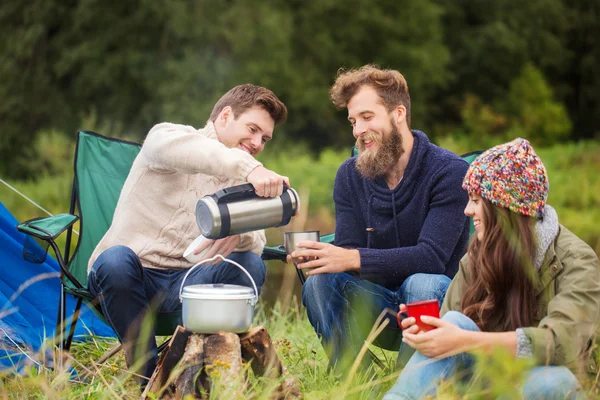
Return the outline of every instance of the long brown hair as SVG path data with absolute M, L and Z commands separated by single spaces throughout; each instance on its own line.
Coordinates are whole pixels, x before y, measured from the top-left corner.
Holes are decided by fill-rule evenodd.
M 474 321 L 482 331 L 498 330 L 505 331 L 513 331 L 520 327 L 528 327 L 533 323 L 536 301 L 534 289 L 536 280 L 534 261 L 536 253 L 535 218 L 516 213 L 493 205 L 482 197 L 483 209 L 483 220 L 485 228 L 482 240 L 474 238 L 469 246 L 468 253 L 471 280 L 462 298 L 461 307 L 463 313 Z

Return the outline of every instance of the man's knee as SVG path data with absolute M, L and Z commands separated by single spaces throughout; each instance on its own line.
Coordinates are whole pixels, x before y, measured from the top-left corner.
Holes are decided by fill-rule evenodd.
M 434 299 L 438 299 L 441 303 L 450 284 L 451 280 L 447 276 L 440 274 L 433 274 L 417 273 L 408 277 L 403 284 L 404 291 L 407 301 L 416 301 Z
M 240 264 L 250 275 L 254 281 L 259 291 L 264 283 L 266 275 L 266 267 L 264 262 L 261 257 L 254 253 L 249 251 L 244 252 L 236 252 L 231 254 L 228 258 Z M 241 279 L 246 280 L 247 276 L 241 270 L 240 272 L 244 278 Z M 233 268 L 237 269 L 236 266 L 229 264 Z M 252 285 L 249 281 L 248 285 Z
M 304 306 L 308 309 L 322 305 L 324 297 L 326 299 L 333 289 L 334 274 L 319 274 L 317 275 L 309 276 L 302 287 L 302 301 Z
M 309 276 L 303 286 L 302 291 L 303 303 L 325 296 L 326 297 L 332 290 L 336 290 L 336 285 L 335 283 L 337 274 L 319 274 L 317 275 Z
M 90 273 L 89 279 L 93 279 L 105 290 L 105 286 L 109 285 L 115 288 L 129 288 L 131 284 L 139 281 L 142 273 L 137 256 L 131 249 L 125 246 L 114 246 L 102 252 L 95 262 Z

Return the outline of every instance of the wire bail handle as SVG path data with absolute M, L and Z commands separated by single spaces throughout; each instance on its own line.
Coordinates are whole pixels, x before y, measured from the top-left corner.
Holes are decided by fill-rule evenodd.
M 182 304 L 182 292 L 184 285 L 185 281 L 192 270 L 206 262 L 212 261 L 218 258 L 235 266 L 242 270 L 250 280 L 253 286 L 255 294 L 254 298 L 250 299 L 249 298 L 249 302 L 252 306 L 256 304 L 258 300 L 258 292 L 257 287 L 254 280 L 247 270 L 238 263 L 232 260 L 227 259 L 220 254 L 218 254 L 208 259 L 199 262 L 190 268 L 184 277 L 181 284 L 179 294 L 179 299 Z

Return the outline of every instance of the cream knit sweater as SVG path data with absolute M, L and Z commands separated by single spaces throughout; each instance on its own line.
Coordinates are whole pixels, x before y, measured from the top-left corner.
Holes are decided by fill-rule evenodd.
M 195 207 L 198 200 L 223 188 L 245 183 L 249 172 L 262 164 L 247 153 L 239 149 L 227 147 L 218 141 L 213 123 L 209 121 L 203 129 L 197 130 L 190 126 L 162 123 L 154 126 L 148 134 L 124 184 L 116 207 L 111 226 L 97 246 L 89 261 L 88 272 L 99 255 L 111 246 L 122 245 L 129 247 L 138 255 L 143 267 L 164 269 L 175 268 L 188 268 L 192 265 L 183 257 L 184 251 L 200 233 L 195 216 Z M 241 241 L 235 251 L 251 251 L 260 255 L 266 242 L 263 230 L 241 234 Z

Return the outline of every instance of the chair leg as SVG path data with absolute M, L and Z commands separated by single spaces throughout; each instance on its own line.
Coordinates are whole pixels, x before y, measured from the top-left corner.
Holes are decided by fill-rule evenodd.
M 301 283 L 301 285 L 304 285 L 306 279 L 305 278 L 303 273 L 300 269 L 296 267 L 296 269 L 299 279 Z
M 61 353 L 54 359 L 58 358 L 58 366 L 59 370 L 62 369 L 62 362 L 64 346 L 64 335 L 66 308 L 66 301 L 64 288 L 62 282 L 60 284 L 60 288 L 58 306 L 58 311 L 56 328 L 55 337 L 58 337 L 58 346 Z
M 382 370 L 386 369 L 385 368 L 385 366 L 381 360 L 375 355 L 371 349 L 367 349 L 367 352 L 368 354 L 371 358 L 374 363 Z
M 73 315 L 71 319 L 69 334 L 66 340 L 66 343 L 64 347 L 66 351 L 69 351 L 71 346 L 73 337 L 74 337 L 76 325 L 79 317 L 83 299 L 79 298 Z

